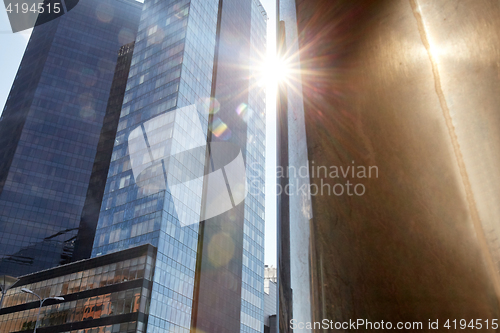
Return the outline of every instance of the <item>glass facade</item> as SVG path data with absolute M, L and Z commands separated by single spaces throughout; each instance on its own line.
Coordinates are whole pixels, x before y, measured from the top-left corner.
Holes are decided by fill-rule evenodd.
M 109 255 L 62 266 L 57 268 L 22 277 L 15 287 L 7 292 L 0 314 L 0 332 L 17 332 L 32 331 L 35 326 L 39 309 L 39 301 L 32 295 L 21 291 L 24 287 L 39 295 L 42 299 L 55 296 L 64 297 L 64 301 L 46 301 L 41 309 L 37 328 L 38 332 L 145 332 L 150 301 L 156 251 L 150 244 Z
M 151 1 L 145 0 L 137 37 L 97 229 L 92 256 L 99 256 L 149 242 L 158 248 L 158 252 L 147 332 L 188 332 L 194 327 L 206 331 L 229 332 L 260 332 L 263 328 L 263 262 L 265 115 L 264 90 L 256 85 L 256 73 L 249 70 L 265 52 L 266 15 L 258 1 L 227 1 L 207 0 Z M 203 142 L 231 143 L 240 149 L 247 168 L 249 189 L 245 202 L 223 214 L 200 223 L 183 223 L 187 221 L 201 221 L 203 196 L 189 185 L 177 186 L 183 181 L 184 173 L 204 166 L 206 155 L 197 156 L 186 154 L 180 157 L 177 153 L 194 147 L 190 132 L 197 124 L 201 129 Z M 148 150 L 143 159 L 159 161 L 158 154 L 171 156 L 137 174 L 137 161 L 132 153 L 138 149 Z
M 141 11 L 141 4 L 130 0 L 82 0 L 69 12 L 56 19 L 34 28 L 0 121 L 0 273 L 17 276 L 52 267 L 71 260 L 74 239 L 77 234 L 110 90 L 118 51 L 121 46 L 134 40 Z
M 242 261 L 242 281 L 241 332 L 250 333 L 263 332 L 264 320 L 264 287 L 263 283 L 264 269 L 265 191 L 265 115 L 266 107 L 265 103 L 266 95 L 261 76 L 260 69 L 265 60 L 266 41 L 267 15 L 259 1 L 251 0 L 250 64 L 250 74 L 248 106 L 243 106 L 239 109 L 247 121 L 246 167 L 250 190 L 245 201 L 245 212 Z
M 145 1 L 137 38 L 114 149 L 93 250 L 93 257 L 139 244 L 150 243 L 158 247 L 158 252 L 148 327 L 148 332 L 168 331 L 189 332 L 190 326 L 198 235 L 198 224 L 182 227 L 177 216 L 182 213 L 180 206 L 175 211 L 173 197 L 169 191 L 162 191 L 136 185 L 126 144 L 129 133 L 146 121 L 176 108 L 197 104 L 203 130 L 207 132 L 208 110 L 199 110 L 208 107 L 204 101 L 210 97 L 211 90 L 217 19 L 218 1 Z M 176 170 L 184 166 L 178 161 L 173 163 L 169 173 L 175 174 Z
M 69 303 L 50 305 L 41 308 L 38 327 L 42 328 L 47 327 L 75 323 L 87 320 L 103 318 L 109 316 L 136 313 L 139 309 L 141 298 L 141 288 L 136 288 L 122 292 L 109 293 L 97 296 L 85 298 Z M 34 329 L 39 309 L 37 307 L 32 309 L 18 312 L 14 315 L 10 316 L 6 316 L 0 320 L 4 319 L 5 325 L 0 322 L 0 327 L 7 332 L 30 331 Z M 136 332 L 136 322 L 131 323 L 127 323 L 127 330 L 122 332 Z
M 122 105 L 129 72 L 135 43 L 133 42 L 121 47 L 118 53 L 118 57 L 106 112 L 102 126 L 91 176 L 83 209 L 78 234 L 75 243 L 75 247 L 72 259 L 74 261 L 90 258 L 102 201 L 105 186 L 108 173 Z

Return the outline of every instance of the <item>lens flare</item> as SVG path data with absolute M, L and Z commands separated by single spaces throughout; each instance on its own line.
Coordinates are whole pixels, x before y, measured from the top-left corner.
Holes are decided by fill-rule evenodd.
M 218 118 L 216 118 L 215 120 L 214 118 L 212 125 L 211 124 L 211 129 L 213 133 L 217 138 L 224 139 L 224 140 L 228 138 L 229 137 L 231 132 L 228 127 L 223 121 Z
M 246 104 L 245 103 L 241 103 L 235 110 L 238 115 L 246 122 L 249 120 L 253 113 L 252 109 Z
M 282 59 L 275 55 L 266 58 L 268 59 L 263 63 L 261 71 L 261 80 L 260 85 L 264 86 L 269 85 L 275 86 L 282 82 L 287 81 L 290 74 L 289 66 L 287 64 L 286 60 Z
M 248 107 L 248 105 L 244 103 L 241 103 L 236 109 L 237 114 L 241 116 L 245 113 Z

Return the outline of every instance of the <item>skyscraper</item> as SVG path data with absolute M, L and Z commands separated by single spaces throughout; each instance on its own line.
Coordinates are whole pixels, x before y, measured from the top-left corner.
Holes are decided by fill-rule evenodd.
M 163 330 L 219 332 L 261 332 L 263 327 L 263 266 L 265 114 L 264 89 L 258 85 L 257 66 L 265 53 L 266 14 L 258 0 L 236 0 L 146 1 L 144 5 L 110 167 L 92 254 L 98 256 L 149 242 L 158 248 L 148 326 L 148 333 Z M 247 186 L 242 182 L 237 170 L 246 172 Z M 229 150 L 219 150 L 225 145 Z
M 264 292 L 264 333 L 278 332 L 276 311 L 277 313 L 277 298 L 279 294 L 277 288 L 277 269 L 273 267 L 268 267 L 266 264 L 265 269 Z
M 52 267 L 70 260 L 72 255 L 72 243 L 77 234 L 110 90 L 118 51 L 121 46 L 134 40 L 141 11 L 141 4 L 130 0 L 82 0 L 72 10 L 58 18 L 34 28 L 0 121 L 0 273 L 17 276 Z
M 109 169 L 111 157 L 126 86 L 132 58 L 135 41 L 121 47 L 118 53 L 118 57 L 113 79 L 107 107 L 102 126 L 89 184 L 76 240 L 72 261 L 76 261 L 84 259 L 90 258 L 95 234 L 106 181 Z
M 290 326 L 290 319 L 305 323 L 313 321 L 310 304 L 313 299 L 311 295 L 311 277 L 314 272 L 310 269 L 311 251 L 311 239 L 310 229 L 312 225 L 311 197 L 309 190 L 309 179 L 301 170 L 308 167 L 308 149 L 306 136 L 304 104 L 302 90 L 302 77 L 298 39 L 296 1 L 279 1 L 277 11 L 277 33 L 278 55 L 286 68 L 286 78 L 278 84 L 277 109 L 277 164 L 278 168 L 277 181 L 279 191 L 277 207 L 278 215 L 277 221 L 278 227 L 278 273 L 279 311 L 277 315 L 279 329 L 281 333 L 293 331 Z M 304 328 L 304 332 L 310 331 Z
M 277 185 L 280 190 L 277 196 L 277 209 L 278 260 L 279 292 L 278 305 L 279 311 L 278 322 L 280 333 L 289 332 L 290 330 L 288 324 L 293 317 L 293 304 L 291 280 L 290 215 L 290 200 L 294 199 L 286 189 L 291 187 L 287 173 L 283 173 L 277 177 Z M 279 82 L 277 93 L 277 139 L 276 143 L 277 149 L 277 169 L 288 170 L 289 166 L 288 127 L 288 90 L 285 82 Z M 278 50 L 277 54 L 280 58 L 286 56 L 286 35 L 285 22 L 277 20 L 277 42 Z
M 288 51 L 285 57 L 302 76 L 300 92 L 288 97 L 288 129 L 290 164 L 298 157 L 308 162 L 311 199 L 308 203 L 312 212 L 308 237 L 298 238 L 304 215 L 293 216 L 294 205 L 290 203 L 291 264 L 295 319 L 309 313 L 309 318 L 319 322 L 325 317 L 340 323 L 356 318 L 368 318 L 373 323 L 356 328 L 363 331 L 375 330 L 373 322 L 390 321 L 394 330 L 398 322 L 423 324 L 425 331 L 429 322 L 439 320 L 439 331 L 450 318 L 498 318 L 500 287 L 498 233 L 500 188 L 499 157 L 500 145 L 498 109 L 500 104 L 498 55 L 500 11 L 496 1 L 466 1 L 458 5 L 443 1 L 414 0 L 406 2 L 372 1 L 280 0 L 280 19 L 286 24 Z M 301 266 L 310 272 L 310 296 L 312 308 L 295 308 L 297 293 L 294 283 L 295 267 Z M 310 251 L 308 261 L 296 260 L 292 250 L 301 244 Z M 288 41 L 298 40 L 292 47 Z M 334 171 L 343 168 L 344 174 Z

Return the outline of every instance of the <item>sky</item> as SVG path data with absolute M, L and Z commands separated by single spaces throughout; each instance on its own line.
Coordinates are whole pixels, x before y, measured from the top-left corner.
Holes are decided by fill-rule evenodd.
M 276 222 L 276 165 L 276 86 L 274 81 L 270 81 L 267 88 L 266 115 L 266 206 L 265 223 L 266 221 L 265 240 L 265 256 L 264 263 L 276 267 L 277 263 Z M 268 59 L 272 59 L 276 51 L 276 0 L 260 0 L 268 15 L 267 38 L 267 49 Z
M 276 102 L 275 98 L 276 96 L 275 83 L 269 82 L 267 89 L 266 138 L 266 211 L 265 219 L 266 223 L 265 238 L 265 264 L 276 266 L 277 260 L 276 233 L 276 197 L 275 193 L 276 183 Z M 4 46 L 2 51 L 0 51 L 0 116 L 9 93 L 31 33 L 31 29 L 17 33 L 12 33 L 8 19 L 7 12 L 0 9 L 0 45 Z M 276 0 L 260 0 L 268 15 L 267 48 L 268 59 L 274 58 L 276 41 Z
M 17 33 L 12 33 L 8 19 L 6 10 L 0 9 L 0 41 L 4 48 L 0 52 L 0 113 L 2 112 L 20 63 L 25 49 L 31 33 L 32 29 Z

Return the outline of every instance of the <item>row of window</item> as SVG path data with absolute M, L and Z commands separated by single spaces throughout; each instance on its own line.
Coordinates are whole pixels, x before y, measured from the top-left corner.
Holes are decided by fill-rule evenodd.
M 22 292 L 20 288 L 27 288 L 43 298 L 57 296 L 61 296 L 87 290 L 106 286 L 132 280 L 139 279 L 145 277 L 151 279 L 151 258 L 146 259 L 146 255 L 141 257 L 136 258 L 91 269 L 46 280 L 39 282 L 10 289 L 5 297 L 4 303 L 4 307 L 9 307 L 37 300 L 34 296 Z
M 89 298 L 82 299 L 75 301 L 45 306 L 40 309 L 38 307 L 28 310 L 16 312 L 0 316 L 0 332 L 10 332 L 28 330 L 34 329 L 39 312 L 40 310 L 38 327 L 47 327 L 88 320 L 101 318 L 123 314 L 138 312 L 147 313 L 147 293 L 146 289 L 134 288 L 136 289 L 106 294 Z

